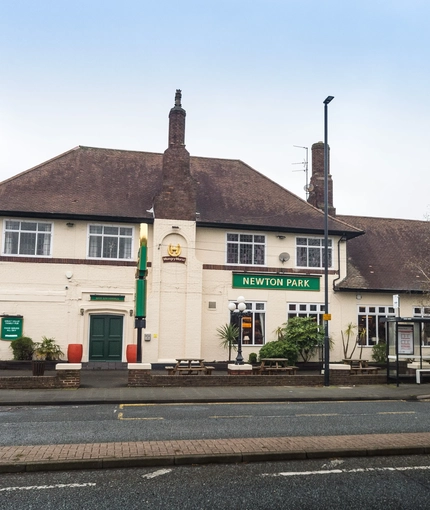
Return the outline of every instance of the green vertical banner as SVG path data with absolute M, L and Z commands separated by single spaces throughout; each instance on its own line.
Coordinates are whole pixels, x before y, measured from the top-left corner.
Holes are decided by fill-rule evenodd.
M 136 302 L 135 317 L 146 317 L 146 280 L 142 279 L 136 279 Z

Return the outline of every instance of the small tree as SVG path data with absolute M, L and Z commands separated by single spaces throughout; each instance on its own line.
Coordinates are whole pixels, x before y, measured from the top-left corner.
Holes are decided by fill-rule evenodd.
M 238 338 L 239 334 L 239 328 L 235 324 L 228 323 L 218 328 L 217 327 L 217 332 L 218 336 L 222 339 L 221 345 L 224 349 L 228 349 L 228 356 L 229 362 L 231 359 L 231 350 L 236 348 Z
M 341 331 L 343 350 L 343 359 L 351 359 L 354 353 L 357 346 L 357 337 L 356 332 L 357 326 L 350 322 L 345 330 L 346 331 Z M 351 339 L 354 339 L 353 347 L 349 355 L 348 354 Z

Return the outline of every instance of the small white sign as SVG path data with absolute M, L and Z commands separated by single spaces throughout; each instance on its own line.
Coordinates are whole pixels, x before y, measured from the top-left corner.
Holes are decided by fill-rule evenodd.
M 399 304 L 400 298 L 399 300 L 399 295 L 393 295 L 393 306 L 396 310 L 397 309 L 399 308 Z

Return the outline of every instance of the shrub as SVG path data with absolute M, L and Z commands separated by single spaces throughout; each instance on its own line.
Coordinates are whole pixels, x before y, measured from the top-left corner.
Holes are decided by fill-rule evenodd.
M 380 363 L 386 363 L 387 359 L 386 354 L 386 343 L 384 342 L 378 342 L 380 343 L 376 344 L 372 347 L 372 358 L 375 362 Z
M 299 352 L 297 346 L 286 340 L 276 340 L 278 341 L 267 342 L 260 350 L 259 355 L 260 359 L 265 358 L 287 358 L 290 365 L 294 365 L 297 361 Z
M 249 354 L 249 356 L 248 363 L 253 364 L 255 364 L 257 361 L 257 354 L 253 352 Z
M 13 360 L 31 360 L 34 352 L 35 344 L 31 338 L 27 337 L 20 337 L 10 342 L 10 347 L 13 352 Z
M 304 362 L 309 361 L 312 356 L 316 353 L 318 348 L 324 344 L 324 335 L 323 328 L 317 324 L 314 318 L 310 317 L 294 317 L 289 319 L 287 323 L 284 324 L 275 331 L 279 339 L 288 342 L 289 346 L 294 346 L 300 356 Z

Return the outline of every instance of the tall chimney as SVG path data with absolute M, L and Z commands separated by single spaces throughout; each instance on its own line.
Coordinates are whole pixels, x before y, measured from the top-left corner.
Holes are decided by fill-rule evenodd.
M 154 199 L 154 218 L 185 220 L 196 221 L 196 183 L 190 172 L 190 156 L 185 147 L 185 119 L 186 113 L 181 104 L 181 90 L 177 89 L 175 97 L 175 106 L 170 110 L 169 117 L 169 126 L 168 147 L 164 153 L 163 157 L 162 180 L 162 186 L 161 190 Z
M 325 202 L 324 191 L 324 142 L 318 142 L 312 145 L 312 174 L 310 179 L 308 201 L 312 205 L 324 211 Z M 328 214 L 332 216 L 336 216 L 336 210 L 333 205 L 333 183 L 330 171 L 330 157 L 328 157 Z M 330 151 L 329 146 L 327 151 Z

